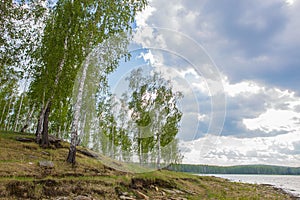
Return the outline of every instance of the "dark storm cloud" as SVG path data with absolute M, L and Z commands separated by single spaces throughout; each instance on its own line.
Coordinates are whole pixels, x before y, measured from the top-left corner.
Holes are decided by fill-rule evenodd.
M 253 57 L 269 51 L 270 46 L 270 42 L 274 36 L 284 29 L 287 19 L 284 10 L 284 2 L 276 2 L 265 6 L 261 1 L 244 1 L 236 0 L 218 1 L 208 1 L 204 8 L 207 14 L 210 15 L 214 23 L 215 28 L 219 30 L 219 34 L 229 39 L 234 46 L 245 53 L 246 57 Z
M 212 0 L 208 1 L 187 1 L 183 3 L 186 10 L 191 10 L 199 12 L 197 19 L 189 24 L 184 24 L 185 28 L 181 31 L 190 31 L 187 33 L 205 46 L 215 62 L 229 78 L 233 83 L 248 79 L 255 80 L 281 88 L 296 90 L 299 95 L 300 90 L 297 85 L 300 85 L 300 41 L 298 36 L 300 35 L 300 24 L 298 19 L 300 18 L 300 2 L 296 2 L 290 7 L 284 0 L 251 1 L 229 0 L 225 1 Z M 199 32 L 203 32 L 204 37 L 198 35 Z M 208 25 L 203 26 L 204 23 Z

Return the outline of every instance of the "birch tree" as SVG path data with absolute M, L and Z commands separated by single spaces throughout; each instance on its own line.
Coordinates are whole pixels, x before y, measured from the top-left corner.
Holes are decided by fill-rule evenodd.
M 135 148 L 137 152 L 139 160 L 140 165 L 143 163 L 146 155 L 149 151 L 153 142 L 153 135 L 147 135 L 146 128 L 150 126 L 151 119 L 149 113 L 149 104 L 144 101 L 143 103 L 143 98 L 147 92 L 147 83 L 146 85 L 147 80 L 144 76 L 142 68 L 135 69 L 137 70 L 132 70 L 130 76 L 125 79 L 129 82 L 129 91 L 130 95 L 128 105 L 131 112 L 131 117 L 135 124 L 136 129 L 136 133 L 134 138 L 135 144 Z
M 137 145 L 137 150 L 139 157 L 139 162 L 155 162 L 157 167 L 161 168 L 161 161 L 169 161 L 173 158 L 179 160 L 179 152 L 176 144 L 169 145 L 176 140 L 175 138 L 179 130 L 179 124 L 182 114 L 178 107 L 178 102 L 182 97 L 182 93 L 174 91 L 171 85 L 171 82 L 163 78 L 162 74 L 155 72 L 151 75 L 139 68 L 139 69 L 133 71 L 128 79 L 129 81 L 129 85 L 132 91 L 129 107 L 132 111 L 132 117 L 136 124 L 137 128 L 139 131 L 136 137 Z M 167 156 L 165 160 L 162 156 L 162 150 L 164 147 L 164 156 L 166 156 L 168 151 L 171 155 Z M 172 147 L 170 151 L 165 149 Z
M 82 20 L 83 26 L 90 30 L 84 38 L 85 43 L 84 50 L 85 56 L 89 55 L 96 46 L 108 40 L 111 41 L 110 38 L 115 36 L 119 38 L 118 36 L 123 33 L 127 34 L 131 33 L 133 21 L 134 23 L 134 18 L 137 12 L 142 10 L 146 4 L 145 0 L 140 1 L 136 0 L 108 1 L 91 1 L 85 1 L 80 4 L 84 14 L 87 17 Z M 70 163 L 75 163 L 77 136 L 78 138 L 78 129 L 80 110 L 82 103 L 83 90 L 86 77 L 86 73 L 89 63 L 89 56 L 83 65 L 82 75 L 80 80 L 77 98 L 74 105 L 74 116 L 72 124 L 70 149 L 67 160 Z M 111 64 L 101 69 L 107 74 L 113 71 L 118 65 L 118 57 L 125 55 L 116 51 L 112 51 L 116 57 L 111 60 L 105 60 L 111 57 L 104 58 L 106 57 L 101 58 L 100 64 L 107 62 Z M 122 45 L 124 43 L 117 43 Z M 110 45 L 109 49 L 113 47 Z

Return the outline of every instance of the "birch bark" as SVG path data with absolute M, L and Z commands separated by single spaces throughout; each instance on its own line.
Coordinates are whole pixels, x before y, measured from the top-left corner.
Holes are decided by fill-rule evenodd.
M 88 56 L 83 66 L 82 72 L 82 76 L 80 77 L 79 86 L 79 87 L 76 100 L 74 107 L 74 114 L 71 129 L 71 140 L 69 152 L 67 159 L 67 162 L 74 164 L 75 164 L 76 160 L 76 148 L 78 137 L 78 128 L 80 117 L 80 109 L 81 111 L 83 93 L 84 85 L 86 77 L 87 71 L 89 64 L 89 56 Z

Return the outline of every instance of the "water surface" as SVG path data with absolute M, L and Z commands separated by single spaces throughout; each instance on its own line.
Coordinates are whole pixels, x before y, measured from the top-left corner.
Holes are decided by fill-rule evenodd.
M 292 175 L 255 175 L 235 174 L 199 174 L 202 176 L 212 176 L 219 177 L 227 179 L 231 180 L 229 181 L 239 182 L 259 184 L 269 184 L 274 186 L 278 188 L 281 188 L 290 193 L 300 198 L 300 176 Z

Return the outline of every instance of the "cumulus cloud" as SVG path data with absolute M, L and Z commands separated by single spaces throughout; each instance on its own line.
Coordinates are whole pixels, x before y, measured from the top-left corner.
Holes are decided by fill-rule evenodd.
M 233 135 L 241 137 L 274 136 L 273 135 L 283 134 L 290 131 L 298 130 L 300 117 L 299 112 L 297 109 L 300 102 L 300 97 L 293 92 L 288 90 L 282 90 L 277 88 L 264 85 L 251 81 L 245 81 L 238 83 L 230 83 L 226 80 L 224 83 L 227 96 L 227 115 L 223 132 L 223 135 Z
M 229 83 L 227 79 L 227 77 L 225 77 L 224 86 L 225 91 L 228 96 L 234 97 L 236 96 L 245 94 L 249 95 L 249 94 L 251 95 L 260 93 L 264 88 L 259 87 L 258 84 L 253 81 L 243 81 L 238 83 L 232 84 Z
M 252 119 L 244 119 L 243 122 L 249 130 L 260 130 L 269 133 L 273 131 L 291 131 L 298 130 L 299 128 L 300 113 L 294 112 L 295 111 L 284 110 L 280 110 L 270 109 L 256 118 Z
M 300 132 L 292 132 L 287 134 L 271 137 L 249 138 L 237 138 L 229 136 L 207 136 L 193 141 L 185 142 L 181 142 L 180 144 L 183 148 L 184 156 L 184 163 L 200 164 L 210 164 L 214 165 L 217 163 L 221 165 L 253 164 L 265 164 L 282 165 L 299 166 L 299 162 L 300 156 L 299 152 L 300 136 Z

